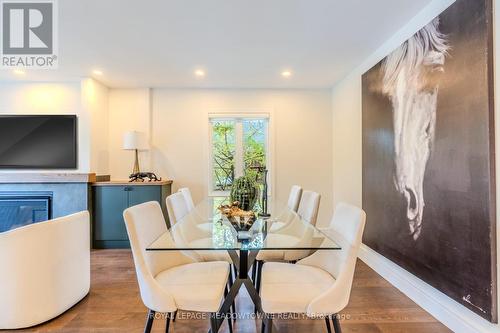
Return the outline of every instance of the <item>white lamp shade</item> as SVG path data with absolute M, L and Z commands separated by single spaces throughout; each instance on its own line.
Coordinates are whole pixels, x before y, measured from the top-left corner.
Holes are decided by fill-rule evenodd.
M 123 140 L 123 149 L 126 150 L 136 150 L 134 149 L 143 150 L 147 150 L 149 149 L 149 145 L 147 141 L 146 136 L 144 133 L 137 131 L 129 131 L 124 133 Z

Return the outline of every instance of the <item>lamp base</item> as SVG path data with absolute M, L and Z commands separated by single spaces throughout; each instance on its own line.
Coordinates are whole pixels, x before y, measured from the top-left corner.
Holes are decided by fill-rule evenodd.
M 135 149 L 135 160 L 133 169 L 132 174 L 136 174 L 140 173 L 139 160 L 138 155 L 138 151 L 139 150 Z

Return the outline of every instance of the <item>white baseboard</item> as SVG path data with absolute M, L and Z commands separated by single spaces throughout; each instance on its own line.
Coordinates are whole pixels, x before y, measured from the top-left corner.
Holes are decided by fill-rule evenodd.
M 500 332 L 500 325 L 493 324 L 482 318 L 423 281 L 365 245 L 363 244 L 360 249 L 359 258 L 380 275 L 420 306 L 453 331 L 459 333 L 496 333 Z

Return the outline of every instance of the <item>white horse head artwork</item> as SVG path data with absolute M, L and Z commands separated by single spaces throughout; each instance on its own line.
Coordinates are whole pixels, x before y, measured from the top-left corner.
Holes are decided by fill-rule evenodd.
M 442 72 L 449 47 L 446 36 L 439 31 L 439 18 L 436 18 L 385 58 L 382 64 L 383 77 L 382 92 L 389 97 L 392 105 L 394 132 L 395 164 L 395 173 L 394 182 L 397 191 L 403 195 L 406 201 L 407 220 L 412 238 L 417 240 L 421 232 L 424 207 L 423 184 L 426 166 L 430 156 L 435 134 L 435 127 L 439 78 Z

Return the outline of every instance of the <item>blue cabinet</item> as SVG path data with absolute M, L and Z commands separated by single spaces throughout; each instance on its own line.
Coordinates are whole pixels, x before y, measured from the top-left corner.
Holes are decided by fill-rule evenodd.
M 93 248 L 129 248 L 130 246 L 123 218 L 123 211 L 127 208 L 142 203 L 150 201 L 158 201 L 161 205 L 168 224 L 168 217 L 166 213 L 165 199 L 171 192 L 171 181 L 163 181 L 154 184 L 148 183 L 132 183 L 110 182 L 95 183 L 92 187 L 93 205 Z
M 128 196 L 128 205 L 131 206 L 150 201 L 158 201 L 161 196 L 161 190 L 160 186 L 152 186 L 141 186 L 129 187 Z
M 103 241 L 123 242 L 128 240 L 127 234 L 124 223 L 123 218 L 119 212 L 123 212 L 128 206 L 128 193 L 125 186 L 99 186 L 94 188 L 94 240 L 102 242 Z

